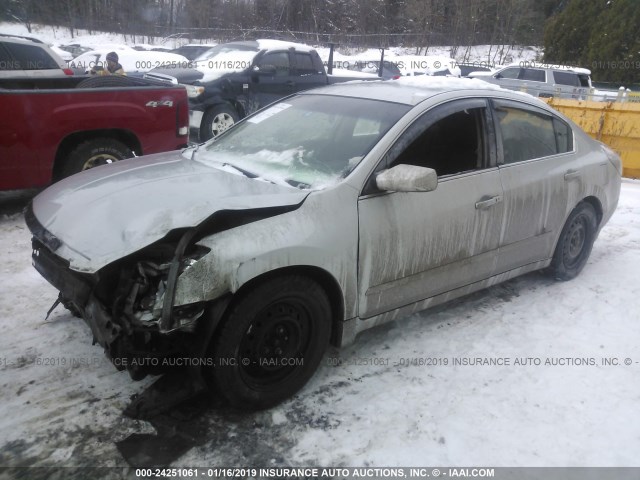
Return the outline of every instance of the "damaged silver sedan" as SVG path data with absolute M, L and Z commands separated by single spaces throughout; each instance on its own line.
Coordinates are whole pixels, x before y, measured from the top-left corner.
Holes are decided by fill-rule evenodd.
M 184 151 L 139 158 L 92 169 L 59 182 L 38 195 L 27 209 L 26 220 L 33 235 L 33 261 L 36 269 L 60 291 L 60 301 L 89 324 L 94 337 L 119 369 L 126 368 L 135 379 L 160 372 L 161 359 L 190 364 L 190 372 L 240 408 L 263 408 L 276 404 L 301 389 L 317 368 L 329 343 L 346 346 L 363 330 L 535 270 L 546 269 L 558 279 L 571 279 L 583 269 L 599 231 L 616 209 L 620 188 L 621 161 L 613 151 L 588 137 L 573 123 L 535 98 L 472 80 L 435 78 L 416 86 L 401 81 L 342 84 L 294 95 L 247 118 L 216 140 Z

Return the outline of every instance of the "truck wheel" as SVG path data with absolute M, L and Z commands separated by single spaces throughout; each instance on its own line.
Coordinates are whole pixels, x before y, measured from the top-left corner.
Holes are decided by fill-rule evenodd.
M 63 178 L 94 167 L 108 164 L 134 156 L 134 152 L 122 143 L 116 140 L 108 138 L 96 138 L 80 144 L 71 152 L 67 158 L 61 171 L 61 177 Z
M 205 141 L 217 136 L 233 126 L 239 119 L 239 115 L 231 105 L 219 105 L 206 111 L 203 117 L 200 133 L 200 137 L 201 141 Z
M 212 341 L 209 350 L 214 366 L 203 373 L 213 381 L 215 390 L 222 395 L 235 407 L 248 410 L 267 408 L 283 401 L 301 388 L 315 372 L 329 343 L 331 324 L 331 307 L 326 293 L 315 281 L 303 276 L 292 275 L 275 278 L 256 287 L 232 307 L 221 328 Z
M 569 280 L 575 278 L 584 267 L 590 255 L 597 230 L 597 215 L 592 205 L 586 202 L 581 202 L 570 214 L 563 228 L 549 268 L 550 273 L 558 280 Z

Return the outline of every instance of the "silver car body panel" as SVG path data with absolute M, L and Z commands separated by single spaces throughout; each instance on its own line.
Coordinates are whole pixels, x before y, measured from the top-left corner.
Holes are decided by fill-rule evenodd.
M 239 173 L 231 173 L 184 158 L 179 151 L 148 156 L 91 169 L 63 180 L 51 186 L 33 200 L 33 211 L 44 227 L 63 243 L 55 254 L 69 261 L 71 269 L 82 272 L 94 273 L 109 263 L 139 250 L 162 238 L 171 230 L 196 226 L 215 212 L 225 210 L 242 210 L 299 204 L 309 193 L 295 188 L 279 186 L 263 181 L 250 179 Z
M 176 305 L 188 304 L 217 298 L 228 292 L 234 293 L 243 285 L 262 274 L 283 268 L 300 267 L 313 267 L 328 273 L 341 288 L 346 319 L 356 316 L 357 278 L 353 263 L 357 256 L 358 221 L 357 206 L 358 192 L 343 183 L 330 189 L 313 192 L 297 210 L 221 232 L 201 240 L 199 244 L 211 249 L 210 253 L 184 272 L 178 280 L 176 295 Z
M 345 180 L 331 187 L 314 191 L 278 186 L 204 166 L 173 152 L 95 169 L 57 183 L 34 200 L 34 215 L 64 244 L 55 254 L 70 261 L 72 270 L 92 272 L 155 241 L 173 229 L 194 226 L 218 210 L 239 210 L 285 205 L 299 205 L 298 209 L 209 235 L 198 242 L 211 251 L 183 271 L 176 285 L 175 306 L 217 299 L 238 290 L 252 280 L 276 270 L 299 267 L 316 269 L 331 277 L 339 287 L 343 308 L 340 344 L 350 343 L 358 332 L 548 265 L 566 218 L 581 200 L 592 201 L 601 216 L 601 227 L 615 211 L 620 189 L 619 167 L 605 153 L 601 145 L 584 134 L 575 124 L 533 97 L 501 89 L 478 87 L 479 81 L 446 78 L 447 89 L 440 79 L 433 79 L 433 88 L 408 87 L 392 82 L 341 84 L 316 90 L 301 95 L 331 95 L 389 100 L 414 106 L 379 141 Z M 363 187 L 387 151 L 415 119 L 432 108 L 452 100 L 480 97 L 512 100 L 544 110 L 566 121 L 574 130 L 574 152 L 440 178 L 435 191 L 409 193 L 389 192 L 363 196 Z M 94 221 L 89 229 L 86 224 L 97 218 L 109 220 L 109 226 Z

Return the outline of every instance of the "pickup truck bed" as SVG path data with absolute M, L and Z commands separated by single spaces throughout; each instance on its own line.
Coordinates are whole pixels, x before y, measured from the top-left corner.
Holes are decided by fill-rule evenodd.
M 108 88 L 94 88 L 102 83 L 97 78 L 75 77 L 57 78 L 0 79 L 0 100 L 3 112 L 0 116 L 0 190 L 16 190 L 43 187 L 54 181 L 84 169 L 138 155 L 157 153 L 181 148 L 187 145 L 188 131 L 188 99 L 184 87 L 167 85 L 163 83 L 120 77 L 116 80 L 105 78 Z

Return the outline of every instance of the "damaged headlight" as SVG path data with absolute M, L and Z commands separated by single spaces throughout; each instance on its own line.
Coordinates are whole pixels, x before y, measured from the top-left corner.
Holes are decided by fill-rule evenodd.
M 161 263 L 148 260 L 142 260 L 135 263 L 134 279 L 123 305 L 123 310 L 126 316 L 135 324 L 146 327 L 158 327 L 162 316 L 172 263 L 171 261 Z M 204 312 L 204 305 L 200 304 L 172 307 L 173 329 L 188 330 L 195 327 L 196 322 Z M 196 246 L 182 259 L 178 275 L 189 269 L 201 258 L 209 252 L 207 248 Z

